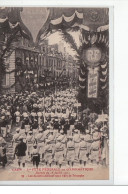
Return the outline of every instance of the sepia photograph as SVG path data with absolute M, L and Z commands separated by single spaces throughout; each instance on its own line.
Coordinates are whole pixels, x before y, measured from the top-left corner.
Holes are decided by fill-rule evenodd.
M 109 98 L 109 34 L 109 7 L 6 7 L 0 7 L 0 181 L 63 180 L 109 180 L 110 152 L 109 141 L 110 137 L 109 128 L 109 107 L 110 103 Z

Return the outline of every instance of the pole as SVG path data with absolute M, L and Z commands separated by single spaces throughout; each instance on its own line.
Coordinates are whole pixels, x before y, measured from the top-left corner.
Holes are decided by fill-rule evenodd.
M 77 121 L 78 119 L 78 104 L 77 106 Z M 78 102 L 77 101 L 77 103 L 78 103 Z
M 44 83 L 44 93 L 43 91 L 44 95 L 44 124 L 45 122 L 45 88 L 46 78 L 45 76 Z
M 55 90 L 54 94 L 55 92 L 54 96 L 54 100 L 55 100 L 56 92 L 56 77 L 55 80 Z

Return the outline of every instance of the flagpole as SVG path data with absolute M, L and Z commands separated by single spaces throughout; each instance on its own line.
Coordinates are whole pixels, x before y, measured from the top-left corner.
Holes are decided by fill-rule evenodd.
M 77 121 L 78 119 L 78 100 L 77 102 Z

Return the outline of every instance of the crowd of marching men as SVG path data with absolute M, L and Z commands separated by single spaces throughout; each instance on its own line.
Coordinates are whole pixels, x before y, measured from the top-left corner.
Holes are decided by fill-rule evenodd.
M 104 123 L 105 122 L 96 122 L 97 118 L 89 119 L 92 113 L 87 113 L 88 120 L 83 118 L 81 121 L 75 106 L 77 102 L 75 95 L 75 91 L 65 90 L 67 91 L 59 91 L 55 97 L 52 95 L 45 97 L 38 94 L 34 92 L 30 94 L 31 93 L 26 92 L 21 94 L 17 94 L 15 98 L 10 95 L 2 97 L 3 102 L 1 106 L 0 114 L 1 122 L 1 126 L 0 148 L 2 145 L 6 145 L 6 139 L 10 133 L 13 125 L 17 125 L 12 139 L 12 142 L 14 157 L 17 161 L 19 166 L 25 167 L 26 159 L 33 163 L 34 166 L 38 167 L 40 162 L 42 162 L 47 165 L 51 166 L 55 164 L 60 167 L 65 163 L 68 165 L 72 166 L 78 163 L 81 165 L 85 165 L 88 163 L 95 163 L 104 165 L 108 165 L 109 153 L 109 143 L 108 120 Z M 3 150 L 5 150 L 5 146 L 3 146 Z

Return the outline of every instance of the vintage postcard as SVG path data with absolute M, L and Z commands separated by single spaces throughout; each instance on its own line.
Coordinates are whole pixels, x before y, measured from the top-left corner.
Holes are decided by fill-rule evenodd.
M 110 176 L 109 172 L 110 167 L 109 124 L 109 59 L 109 7 L 8 7 L 1 7 L 0 10 L 0 181 L 24 181 L 28 181 L 57 180 L 109 180 Z

